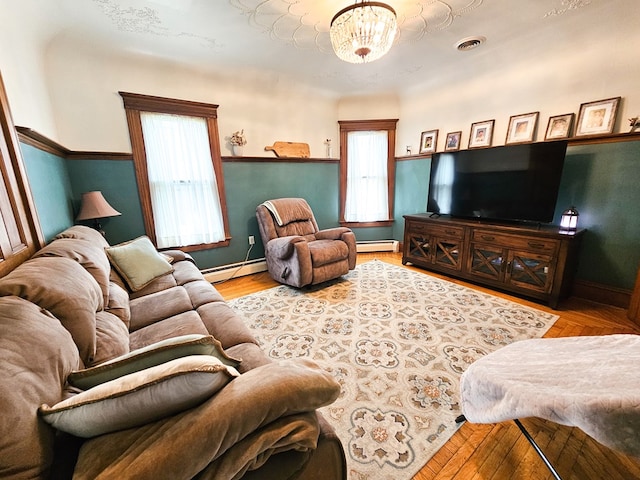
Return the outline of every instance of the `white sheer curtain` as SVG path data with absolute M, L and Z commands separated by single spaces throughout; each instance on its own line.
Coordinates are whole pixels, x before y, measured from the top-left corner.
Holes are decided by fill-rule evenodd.
M 148 176 L 158 247 L 162 248 L 220 242 L 225 236 L 220 200 L 211 156 L 206 119 L 198 117 L 142 112 L 141 119 L 147 159 Z
M 388 199 L 388 182 L 387 171 L 388 137 L 386 131 L 354 131 L 348 132 L 347 183 L 345 209 L 345 221 L 358 222 L 367 222 L 389 220 Z

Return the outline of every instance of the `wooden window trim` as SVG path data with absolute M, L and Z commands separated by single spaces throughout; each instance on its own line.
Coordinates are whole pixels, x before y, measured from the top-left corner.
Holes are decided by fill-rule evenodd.
M 156 246 L 157 244 L 148 175 L 146 155 L 140 112 L 150 112 L 180 115 L 205 118 L 207 125 L 210 150 L 221 206 L 225 236 L 225 240 L 219 242 L 179 247 L 182 251 L 192 251 L 208 249 L 229 245 L 231 237 L 229 231 L 224 179 L 217 121 L 217 111 L 218 105 L 124 92 L 118 92 L 123 99 L 131 142 L 134 165 L 143 216 L 146 234 Z
M 340 155 L 339 216 L 339 224 L 343 226 L 352 227 L 376 227 L 389 226 L 393 224 L 394 206 L 395 178 L 395 156 L 396 126 L 399 119 L 382 119 L 380 120 L 359 120 L 339 121 L 340 131 Z M 347 184 L 347 157 L 348 133 L 355 131 L 382 131 L 387 130 L 388 140 L 387 163 L 387 178 L 389 218 L 386 220 L 371 222 L 347 222 L 345 219 L 345 208 Z
M 0 277 L 5 275 L 26 260 L 45 244 L 45 240 L 39 221 L 22 156 L 17 133 L 12 117 L 4 84 L 0 74 L 0 177 L 3 181 L 0 185 Z

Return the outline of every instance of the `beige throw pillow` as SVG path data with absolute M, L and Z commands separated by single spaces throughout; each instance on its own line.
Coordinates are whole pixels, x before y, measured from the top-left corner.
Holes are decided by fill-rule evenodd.
M 89 438 L 111 432 L 135 427 L 161 419 L 196 406 L 208 399 L 222 388 L 231 380 L 240 375 L 233 367 L 224 365 L 215 357 L 207 355 L 194 355 L 175 360 L 112 380 L 80 393 L 51 407 L 43 403 L 38 410 L 44 421 L 57 429 L 79 437 Z
M 216 357 L 222 364 L 236 368 L 241 362 L 229 356 L 224 351 L 219 341 L 210 335 L 190 334 L 164 340 L 132 351 L 90 368 L 72 372 L 67 380 L 71 385 L 81 389 L 87 390 L 95 386 L 138 371 L 165 363 L 175 359 L 192 355 L 210 355 Z
M 129 287 L 134 292 L 140 290 L 157 278 L 173 271 L 173 268 L 164 255 L 160 254 L 155 248 L 148 237 L 142 236 L 131 241 L 105 248 L 105 251 L 112 265 L 124 279 Z

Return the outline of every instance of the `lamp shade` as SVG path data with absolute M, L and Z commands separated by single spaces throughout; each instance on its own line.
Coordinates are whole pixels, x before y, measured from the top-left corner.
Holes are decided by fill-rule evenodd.
M 395 39 L 397 31 L 397 25 L 396 14 L 393 8 L 381 2 L 369 2 L 363 1 L 341 10 L 332 19 L 330 27 L 330 37 L 335 53 L 340 59 L 352 63 L 364 63 L 373 61 L 385 55 L 390 49 Z
M 86 220 L 118 216 L 122 214 L 109 205 L 100 191 L 93 191 L 91 192 L 87 192 L 82 194 L 80 211 L 75 220 Z

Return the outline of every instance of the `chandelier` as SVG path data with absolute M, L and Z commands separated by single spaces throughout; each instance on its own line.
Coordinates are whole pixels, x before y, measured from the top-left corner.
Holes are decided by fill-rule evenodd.
M 381 2 L 374 2 L 362 1 L 339 11 L 332 19 L 330 29 L 330 36 L 333 48 L 337 56 L 344 61 L 352 63 L 366 63 L 376 60 L 386 54 L 390 49 L 394 41 L 397 30 L 396 14 L 393 8 Z

